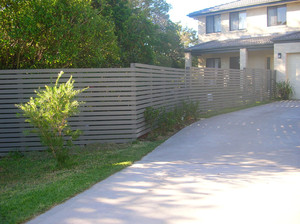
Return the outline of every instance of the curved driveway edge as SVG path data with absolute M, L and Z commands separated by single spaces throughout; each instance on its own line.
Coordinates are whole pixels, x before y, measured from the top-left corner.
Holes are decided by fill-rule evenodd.
M 154 223 L 175 224 L 179 223 L 212 224 L 228 223 L 233 224 L 300 224 L 300 101 L 282 101 L 214 117 L 197 122 L 179 132 L 146 156 L 140 161 L 103 181 L 98 183 L 88 190 L 57 206 L 29 222 L 31 224 L 37 223 L 86 224 L 147 224 Z

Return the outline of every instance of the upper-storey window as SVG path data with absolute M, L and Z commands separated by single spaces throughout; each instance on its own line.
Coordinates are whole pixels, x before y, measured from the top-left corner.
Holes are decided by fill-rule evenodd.
M 280 6 L 276 6 L 268 7 L 267 12 L 268 10 L 268 17 L 267 22 L 268 26 L 286 25 L 286 5 L 282 5 Z
M 221 15 L 214 15 L 212 16 L 207 16 L 206 19 L 206 33 L 212 33 L 221 32 Z
M 230 29 L 231 31 L 236 30 L 241 30 L 246 29 L 246 11 L 241 11 L 239 12 L 234 12 L 230 13 Z

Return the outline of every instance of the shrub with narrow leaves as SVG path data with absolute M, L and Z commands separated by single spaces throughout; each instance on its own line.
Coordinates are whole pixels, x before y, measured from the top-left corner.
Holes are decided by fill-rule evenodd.
M 276 86 L 277 94 L 277 96 L 279 99 L 286 100 L 290 99 L 293 95 L 294 94 L 294 90 L 292 86 L 289 81 L 281 81 L 283 82 L 278 82 Z
M 79 113 L 79 106 L 84 103 L 76 100 L 76 96 L 86 89 L 74 90 L 74 81 L 71 76 L 69 80 L 65 83 L 59 84 L 59 81 L 64 72 L 60 72 L 54 86 L 48 86 L 46 85 L 44 90 L 35 91 L 36 95 L 35 97 L 31 97 L 28 103 L 15 105 L 22 110 L 23 116 L 27 118 L 26 121 L 30 123 L 34 128 L 33 132 L 39 136 L 41 143 L 47 147 L 57 161 L 57 166 L 63 166 L 68 158 L 69 156 L 68 149 L 72 146 L 72 142 L 78 138 L 80 134 L 80 130 L 73 130 L 69 127 L 68 118 Z
M 172 109 L 167 110 L 165 107 L 154 108 L 152 107 L 147 107 L 144 112 L 144 116 L 146 123 L 150 126 L 152 131 L 157 127 L 157 131 L 163 135 L 170 131 L 174 131 L 176 128 L 184 126 L 188 122 L 197 120 L 199 116 L 199 108 L 200 102 L 198 101 L 192 102 L 194 101 L 190 101 L 186 102 L 184 100 L 181 104 L 176 106 Z

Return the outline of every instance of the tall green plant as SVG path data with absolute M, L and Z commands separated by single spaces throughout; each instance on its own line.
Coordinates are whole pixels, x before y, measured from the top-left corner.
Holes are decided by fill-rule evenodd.
M 286 100 L 290 99 L 293 95 L 294 94 L 294 90 L 292 86 L 289 81 L 281 81 L 283 82 L 278 82 L 276 86 L 277 94 L 277 96 L 279 99 Z
M 46 85 L 44 90 L 35 91 L 36 95 L 35 98 L 31 97 L 28 103 L 15 105 L 22 110 L 23 116 L 27 118 L 26 121 L 30 123 L 34 128 L 33 132 L 39 136 L 42 144 L 48 147 L 49 150 L 57 161 L 58 166 L 63 166 L 68 158 L 69 157 L 68 150 L 72 145 L 73 140 L 77 139 L 80 134 L 80 130 L 72 130 L 68 123 L 68 118 L 79 113 L 78 107 L 83 103 L 76 100 L 76 96 L 87 89 L 74 90 L 74 81 L 71 76 L 69 80 L 65 83 L 59 84 L 59 81 L 64 72 L 60 72 L 54 86 L 48 86 Z

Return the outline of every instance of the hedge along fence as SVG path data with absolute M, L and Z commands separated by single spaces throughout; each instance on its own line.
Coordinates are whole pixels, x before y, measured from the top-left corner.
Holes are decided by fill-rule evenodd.
M 184 100 L 200 101 L 200 111 L 215 110 L 249 103 L 259 100 L 268 100 L 272 95 L 272 88 L 275 82 L 275 75 L 273 71 L 259 70 L 227 70 L 195 68 L 188 70 L 137 64 L 132 64 L 130 68 L 92 69 L 54 69 L 30 70 L 0 70 L 0 153 L 15 150 L 39 150 L 44 149 L 40 144 L 39 140 L 35 135 L 24 136 L 23 131 L 30 129 L 29 124 L 25 123 L 23 118 L 17 118 L 16 113 L 20 112 L 14 105 L 28 101 L 30 97 L 35 95 L 34 90 L 55 82 L 57 75 L 61 70 L 65 72 L 61 80 L 66 82 L 72 74 L 75 81 L 75 87 L 82 88 L 89 86 L 87 90 L 80 95 L 79 100 L 86 102 L 82 108 L 79 115 L 70 119 L 71 126 L 82 130 L 84 132 L 76 143 L 81 145 L 98 142 L 114 142 L 118 143 L 132 141 L 149 131 L 144 121 L 143 112 L 147 106 L 171 108 L 179 104 Z

